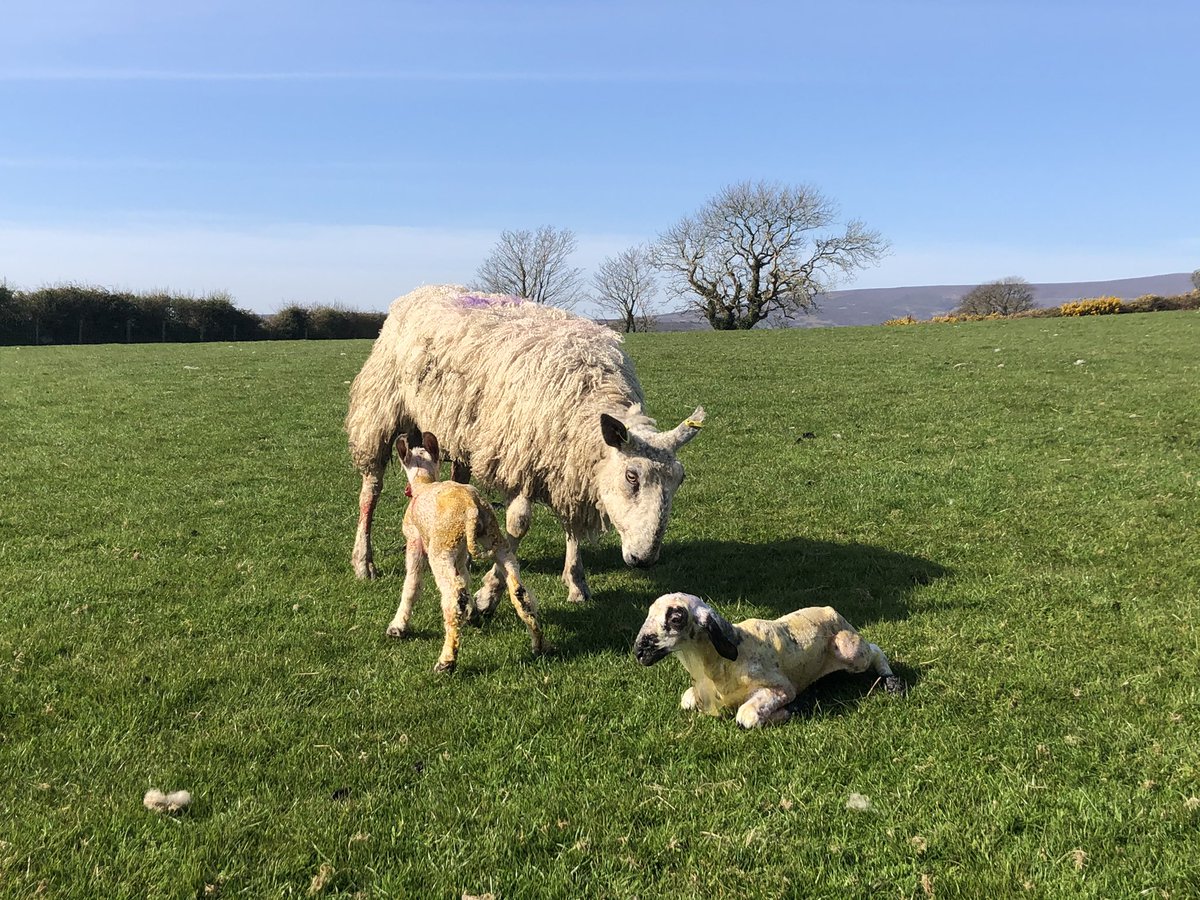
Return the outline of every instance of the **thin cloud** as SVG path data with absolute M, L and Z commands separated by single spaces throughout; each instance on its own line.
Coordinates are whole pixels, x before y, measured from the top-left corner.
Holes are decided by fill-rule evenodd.
M 496 70 L 474 71 L 451 70 L 275 71 L 226 71 L 84 68 L 0 70 L 0 82 L 216 82 L 242 83 L 265 82 L 362 82 L 459 83 L 502 82 L 653 83 L 737 82 L 754 80 L 752 76 L 731 76 L 727 73 L 699 71 L 510 71 Z

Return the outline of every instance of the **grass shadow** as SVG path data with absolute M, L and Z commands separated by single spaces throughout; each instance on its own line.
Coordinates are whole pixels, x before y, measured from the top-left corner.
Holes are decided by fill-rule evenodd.
M 842 544 L 796 538 L 761 543 L 705 540 L 670 543 L 657 566 L 642 570 L 625 569 L 618 547 L 606 547 L 587 555 L 594 600 L 582 605 L 543 605 L 542 616 L 559 630 L 558 652 L 563 656 L 628 650 L 643 621 L 647 607 L 659 595 L 673 591 L 693 593 L 710 600 L 717 609 L 734 621 L 750 617 L 775 617 L 806 606 L 833 606 L 856 627 L 864 628 L 875 622 L 904 620 L 908 615 L 907 596 L 915 589 L 950 573 L 945 567 L 925 559 L 866 544 Z M 556 570 L 562 561 L 548 558 L 522 561 L 532 571 Z M 620 570 L 619 579 L 608 576 Z

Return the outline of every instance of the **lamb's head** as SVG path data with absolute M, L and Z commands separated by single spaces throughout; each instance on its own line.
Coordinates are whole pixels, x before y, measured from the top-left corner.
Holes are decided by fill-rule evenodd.
M 415 483 L 429 483 L 437 480 L 440 461 L 440 448 L 436 437 L 431 433 L 420 434 L 418 431 L 411 436 L 402 436 L 396 441 L 395 451 L 405 471 L 408 482 L 407 495 L 411 497 L 411 486 Z
M 636 405 L 629 412 L 630 425 L 609 414 L 600 414 L 599 428 L 605 445 L 605 456 L 597 469 L 598 493 L 604 512 L 620 536 L 624 561 L 631 566 L 646 566 L 654 563 L 659 555 L 675 492 L 684 480 L 684 468 L 676 458 L 676 451 L 698 434 L 705 417 L 704 408 L 698 407 L 693 415 L 669 432 L 658 432 Z
M 661 596 L 652 604 L 635 640 L 633 651 L 638 662 L 648 667 L 685 645 L 699 641 L 711 641 L 713 647 L 720 656 L 734 661 L 738 658 L 737 642 L 738 638 L 733 626 L 697 596 L 683 593 L 672 593 Z

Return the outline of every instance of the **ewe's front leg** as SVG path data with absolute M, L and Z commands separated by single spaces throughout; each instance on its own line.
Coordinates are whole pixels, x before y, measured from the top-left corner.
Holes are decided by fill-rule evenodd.
M 566 539 L 566 549 L 562 579 L 568 589 L 568 602 L 581 603 L 591 599 L 591 594 L 587 582 L 580 551 L 579 539 L 573 533 L 567 532 Z
M 506 513 L 505 525 L 508 543 L 513 554 L 517 553 L 521 541 L 529 530 L 531 519 L 531 502 L 527 496 L 518 495 L 510 500 Z M 501 565 L 497 561 L 489 570 L 483 579 L 481 588 L 476 592 L 474 599 L 475 610 L 482 616 L 488 616 L 493 613 L 505 589 L 505 574 Z
M 352 556 L 352 564 L 356 577 L 363 579 L 374 579 L 378 575 L 374 565 L 371 543 L 371 530 L 373 515 L 381 493 L 383 481 L 382 465 L 378 470 L 371 470 L 363 473 L 359 499 L 360 511 Z
M 786 706 L 795 696 L 795 691 L 778 688 L 763 688 L 756 691 L 739 708 L 736 715 L 737 725 L 747 729 L 769 725 L 780 724 L 790 718 L 790 713 Z

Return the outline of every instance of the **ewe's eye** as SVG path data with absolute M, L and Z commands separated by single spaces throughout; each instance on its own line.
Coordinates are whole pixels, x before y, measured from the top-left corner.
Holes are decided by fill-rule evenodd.
M 640 487 L 640 479 L 638 473 L 632 469 L 627 469 L 625 473 L 625 478 L 635 492 Z

